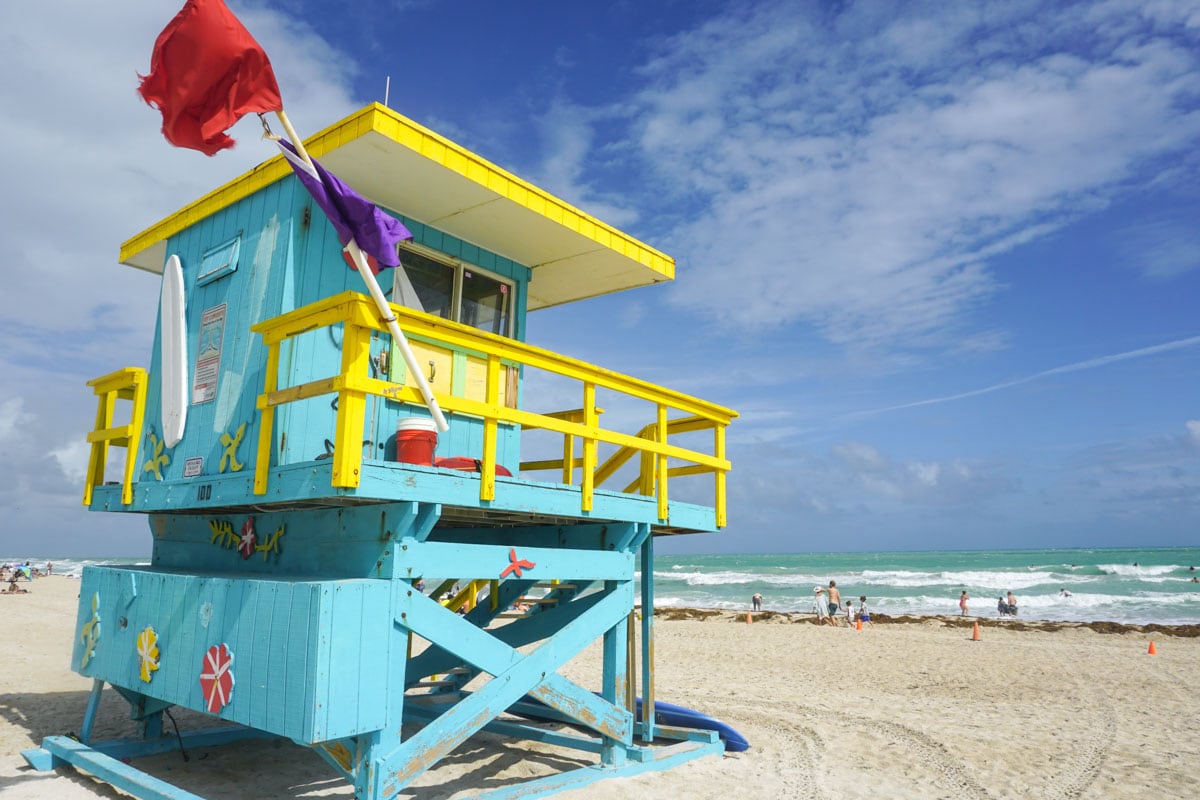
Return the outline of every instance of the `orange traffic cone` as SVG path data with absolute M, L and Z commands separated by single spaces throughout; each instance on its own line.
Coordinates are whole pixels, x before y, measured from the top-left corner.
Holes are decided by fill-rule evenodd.
M 861 631 L 863 630 L 862 621 L 861 619 L 857 619 L 856 622 L 856 629 L 857 631 Z
M 972 641 L 981 641 L 980 628 L 978 621 L 974 622 Z
M 1157 655 L 1155 644 L 1153 641 L 1150 641 L 1148 651 L 1148 655 Z
M 752 624 L 752 612 L 748 611 L 746 615 L 746 620 L 747 624 Z

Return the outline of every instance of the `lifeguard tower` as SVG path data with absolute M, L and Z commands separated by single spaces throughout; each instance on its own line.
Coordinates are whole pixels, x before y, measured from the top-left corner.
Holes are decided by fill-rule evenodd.
M 414 236 L 400 251 L 402 266 L 381 274 L 399 321 L 449 423 L 430 459 L 405 436 L 429 414 L 356 272 L 347 268 L 336 234 L 281 157 L 273 158 L 123 243 L 120 262 L 159 275 L 177 258 L 182 281 L 174 300 L 165 294 L 149 370 L 129 366 L 89 382 L 99 398 L 83 503 L 94 511 L 147 513 L 153 541 L 152 563 L 144 567 L 88 567 L 82 579 L 72 667 L 95 682 L 78 738 L 50 737 L 25 757 L 41 770 L 67 762 L 141 798 L 194 798 L 127 762 L 138 756 L 256 736 L 280 736 L 314 749 L 367 800 L 393 797 L 480 730 L 586 753 L 589 765 L 489 790 L 479 798 L 539 797 L 609 776 L 663 769 L 725 749 L 714 730 L 663 725 L 654 712 L 653 585 L 655 536 L 717 531 L 726 524 L 726 429 L 735 411 L 525 343 L 526 312 L 673 279 L 673 260 L 381 105 L 371 105 L 307 140 L 307 150 L 357 191 L 402 221 Z M 138 733 L 117 741 L 92 741 L 93 723 L 105 684 L 128 700 Z M 164 736 L 162 714 L 174 705 L 213 715 L 231 724 Z M 568 681 L 559 668 L 599 639 L 603 666 L 589 686 Z M 170 408 L 172 392 L 187 399 L 183 408 Z

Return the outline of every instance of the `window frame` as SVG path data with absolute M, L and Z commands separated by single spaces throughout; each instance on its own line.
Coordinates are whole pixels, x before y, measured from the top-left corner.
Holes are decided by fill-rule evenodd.
M 462 324 L 463 291 L 464 275 L 467 271 L 484 276 L 508 287 L 505 313 L 506 317 L 505 331 L 499 334 L 511 339 L 515 338 L 516 290 L 516 281 L 475 264 L 415 242 L 403 242 L 398 245 L 398 253 L 401 266 L 397 269 L 403 269 L 404 256 L 406 251 L 443 265 L 453 270 L 452 292 L 450 302 L 452 314 L 450 320 Z M 395 277 L 392 284 L 392 298 L 398 297 Z M 479 330 L 490 332 L 486 329 L 469 326 Z

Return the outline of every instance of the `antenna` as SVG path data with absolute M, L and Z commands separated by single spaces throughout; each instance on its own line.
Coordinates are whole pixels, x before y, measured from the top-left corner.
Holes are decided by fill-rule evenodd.
M 388 106 L 389 97 L 390 91 L 390 75 L 386 76 L 385 89 L 385 95 L 383 105 Z

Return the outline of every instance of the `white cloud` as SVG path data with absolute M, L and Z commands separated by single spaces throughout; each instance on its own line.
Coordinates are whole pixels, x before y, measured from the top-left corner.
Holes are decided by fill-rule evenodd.
M 44 306 L 30 299 L 44 295 L 51 284 L 69 289 L 56 295 L 55 326 L 88 328 L 99 318 L 151 320 L 156 282 L 138 271 L 115 265 L 120 241 L 275 153 L 261 144 L 257 119 L 248 118 L 233 129 L 239 146 L 212 158 L 169 146 L 160 135 L 161 116 L 136 96 L 137 74 L 148 70 L 151 44 L 174 11 L 155 2 L 142 0 L 115 5 L 80 3 L 0 7 L 5 46 L 0 48 L 0 73 L 16 77 L 0 82 L 0 106 L 21 111 L 0 116 L 0 132 L 10 156 L 6 163 L 6 181 L 19 188 L 0 199 L 0 259 L 11 266 L 0 303 L 0 321 L 40 327 L 46 323 Z M 249 11 L 242 17 L 272 55 L 289 113 L 303 135 L 354 107 L 344 89 L 347 59 L 334 53 L 308 30 L 274 12 Z M 145 331 L 139 328 L 131 341 L 144 341 Z
M 1188 420 L 1185 424 L 1188 434 L 1193 445 L 1200 446 L 1200 420 Z
M 845 418 L 869 416 L 905 409 L 941 404 L 985 395 L 1056 376 L 1105 367 L 1117 363 L 1159 355 L 1200 345 L 1200 336 L 1194 336 L 1128 351 L 1101 356 L 1048 369 L 981 388 L 960 392 L 955 394 L 919 400 L 892 406 L 847 414 Z
M 85 441 L 81 440 L 68 443 L 59 448 L 50 451 L 50 455 L 54 458 L 63 474 L 68 480 L 82 485 L 85 479 L 90 449 L 90 445 Z
M 931 16 L 900 7 L 859 6 L 832 20 L 807 20 L 789 3 L 740 8 L 669 40 L 646 70 L 635 136 L 660 179 L 653 188 L 694 209 L 693 222 L 677 228 L 670 246 L 687 270 L 687 279 L 671 287 L 674 301 L 744 328 L 761 329 L 802 321 L 817 326 L 830 341 L 849 344 L 953 344 L 968 312 L 1000 288 L 987 260 L 1107 204 L 1113 190 L 1132 181 L 1150 182 L 1171 169 L 1171 157 L 1196 145 L 1200 116 L 1187 101 L 1200 77 L 1194 29 L 1185 28 L 1185 9 L 1158 6 L 1153 26 L 1134 8 L 1116 5 L 1089 8 L 1090 21 L 1080 20 L 1080 9 L 1008 4 L 1000 8 L 950 7 Z
M 8 440 L 17 431 L 18 427 L 31 420 L 32 416 L 23 411 L 23 400 L 19 397 L 13 397 L 0 402 L 0 442 Z
M 917 482 L 925 486 L 932 487 L 937 485 L 941 469 L 940 465 L 936 463 L 914 462 L 908 465 L 908 469 Z
M 13 542 L 0 537 L 6 552 L 19 552 L 16 531 L 45 530 L 55 535 L 56 548 L 111 554 L 148 548 L 143 523 L 86 516 L 79 503 L 86 448 L 82 438 L 91 425 L 96 401 L 83 382 L 122 366 L 148 364 L 159 284 L 154 276 L 116 264 L 121 241 L 274 154 L 260 139 L 257 118 L 244 119 L 232 132 L 239 145 L 212 158 L 169 146 L 160 135 L 161 116 L 136 96 L 137 74 L 148 70 L 152 43 L 180 5 L 143 0 L 107 4 L 65 0 L 48 4 L 0 4 L 0 103 L 0 137 L 5 142 L 5 191 L 0 197 L 0 257 L 6 283 L 0 295 L 0 368 L 6 376 L 5 392 L 17 395 L 0 403 L 0 437 L 19 455 L 0 465 L 0 505 L 9 511 Z M 356 61 L 332 50 L 311 28 L 273 10 L 236 8 L 238 14 L 271 55 L 289 114 L 302 136 L 357 108 L 346 87 Z M 101 540 L 76 532 L 107 530 L 116 535 Z M 62 445 L 65 436 L 78 436 L 74 443 Z
M 1122 230 L 1117 240 L 1121 251 L 1130 267 L 1151 278 L 1167 280 L 1200 267 L 1200 231 L 1195 220 L 1174 216 L 1165 216 L 1156 220 L 1144 221 L 1139 224 L 1129 226 Z
M 889 462 L 878 449 L 871 445 L 861 442 L 847 442 L 836 446 L 832 450 L 832 455 L 853 469 L 864 472 L 878 472 L 888 468 Z

